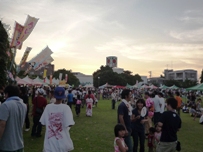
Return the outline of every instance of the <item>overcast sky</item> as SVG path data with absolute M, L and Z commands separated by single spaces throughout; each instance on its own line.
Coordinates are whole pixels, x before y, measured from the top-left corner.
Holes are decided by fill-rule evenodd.
M 28 59 L 28 61 L 48 45 L 53 52 L 52 56 L 54 59 L 55 69 L 63 68 L 70 69 L 75 72 L 81 72 L 85 74 L 91 74 L 102 66 L 106 64 L 106 56 L 118 56 L 118 67 L 131 71 L 135 74 L 137 73 L 141 75 L 149 76 L 149 71 L 152 71 L 152 76 L 160 76 L 166 67 L 175 69 L 173 70 L 190 69 L 197 69 L 199 75 L 202 68 L 203 58 L 203 0 L 122 0 L 36 0 L 32 1 L 28 0 L 0 0 L 0 18 L 2 18 L 3 22 L 11 25 L 11 33 L 13 33 L 14 21 L 24 24 L 27 14 L 40 19 L 32 33 L 24 43 L 22 50 L 17 51 L 16 63 L 19 63 L 26 47 L 28 46 L 33 48 Z

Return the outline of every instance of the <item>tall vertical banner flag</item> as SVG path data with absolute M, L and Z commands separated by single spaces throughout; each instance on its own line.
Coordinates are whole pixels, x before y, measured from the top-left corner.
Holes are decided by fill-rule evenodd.
M 68 79 L 68 74 L 65 74 L 65 80 L 67 83 Z
M 47 73 L 47 69 L 44 69 L 43 76 L 44 80 L 46 77 Z
M 53 61 L 55 60 L 50 56 L 49 56 L 40 63 L 36 63 L 33 69 L 36 71 L 37 71 L 43 67 L 44 67 Z
M 17 41 L 16 48 L 19 49 L 20 49 L 20 47 L 22 44 L 28 37 L 33 30 L 39 19 L 32 17 L 28 15 L 25 23 L 24 26 L 23 30 L 18 40 Z
M 50 85 L 52 85 L 52 75 L 50 75 Z
M 59 79 L 61 82 L 62 78 L 62 73 L 60 73 L 59 75 Z
M 15 27 L 12 40 L 10 45 L 11 49 L 12 47 L 16 47 L 21 34 L 23 32 L 24 26 L 23 26 L 17 22 L 15 22 Z M 19 45 L 19 47 L 20 49 L 22 45 Z
M 24 67 L 25 64 L 27 60 L 29 54 L 32 48 L 31 47 L 27 47 L 25 51 L 23 56 L 19 65 L 19 67 Z

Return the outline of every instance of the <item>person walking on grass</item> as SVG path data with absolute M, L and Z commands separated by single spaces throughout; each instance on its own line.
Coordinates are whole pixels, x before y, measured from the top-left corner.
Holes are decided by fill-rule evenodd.
M 23 134 L 22 131 L 26 115 L 27 108 L 26 104 L 24 104 L 22 99 L 19 98 L 20 93 L 19 92 L 19 87 L 10 85 L 6 87 L 4 92 L 5 92 L 6 101 L 1 105 L 0 106 L 0 152 L 23 152 L 24 146 L 23 138 Z
M 177 132 L 181 127 L 181 120 L 179 116 L 175 111 L 177 107 L 177 100 L 174 98 L 170 98 L 166 99 L 167 106 L 167 111 L 164 112 L 161 117 L 158 123 L 158 126 L 162 128 L 162 132 L 159 144 L 157 146 L 156 152 L 174 152 L 176 151 L 177 139 Z
M 35 137 L 41 137 L 42 126 L 40 122 L 39 121 L 41 116 L 43 112 L 45 107 L 46 107 L 47 103 L 47 102 L 46 98 L 43 97 L 44 93 L 43 89 L 39 88 L 38 91 L 38 93 L 37 97 L 34 98 L 32 102 L 33 106 L 32 114 L 33 118 L 33 124 L 31 136 L 33 137 L 37 136 Z
M 126 152 L 132 152 L 133 150 L 132 148 L 131 133 L 132 132 L 131 125 L 132 108 L 129 102 L 131 99 L 132 95 L 130 90 L 128 89 L 124 89 L 121 94 L 122 101 L 118 107 L 117 113 L 118 117 L 118 123 L 120 123 L 124 126 L 125 130 L 125 137 L 124 137 L 126 145 L 127 145 L 128 149 L 128 151 Z
M 77 117 L 78 115 L 79 117 L 81 106 L 82 101 L 80 99 L 80 95 L 77 95 L 77 99 L 75 109 Z
M 73 150 L 74 148 L 73 143 L 70 137 L 69 131 L 70 129 L 75 123 L 73 119 L 73 115 L 71 110 L 69 106 L 65 104 L 62 104 L 62 99 L 66 98 L 65 93 L 65 89 L 61 87 L 56 87 L 54 91 L 54 97 L 56 98 L 56 102 L 52 104 L 47 105 L 40 119 L 41 124 L 46 126 L 46 131 L 44 141 L 44 152 L 68 152 Z

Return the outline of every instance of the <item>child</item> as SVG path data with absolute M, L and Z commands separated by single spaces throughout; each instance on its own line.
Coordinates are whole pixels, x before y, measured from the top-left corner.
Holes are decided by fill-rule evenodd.
M 149 152 L 154 152 L 154 134 L 156 130 L 154 129 L 156 128 L 150 127 L 149 129 L 148 142 Z
M 161 128 L 162 127 L 158 126 L 158 124 L 155 124 L 156 133 L 155 131 L 154 135 L 155 147 L 155 149 L 157 145 L 160 141 L 161 135 L 162 131 L 161 133 Z
M 77 117 L 78 115 L 79 117 L 81 104 L 80 95 L 77 95 L 76 107 L 75 108 Z
M 115 136 L 114 143 L 114 152 L 126 152 L 128 151 L 128 147 L 127 147 L 123 138 L 125 134 L 125 129 L 123 125 L 121 124 L 117 124 L 114 129 Z

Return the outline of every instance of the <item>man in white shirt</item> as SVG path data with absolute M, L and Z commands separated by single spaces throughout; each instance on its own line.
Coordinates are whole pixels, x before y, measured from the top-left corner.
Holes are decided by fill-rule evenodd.
M 116 98 L 116 94 L 114 90 L 113 91 L 111 95 L 112 101 L 112 109 L 115 109 Z
M 158 93 L 160 105 L 160 114 L 162 114 L 165 110 L 165 98 L 164 100 L 163 95 L 160 91 L 160 93 Z
M 153 98 L 154 104 L 154 124 L 158 123 L 159 121 L 161 108 L 160 103 L 159 96 L 158 96 L 156 91 L 154 91 L 154 93 L 155 97 Z

